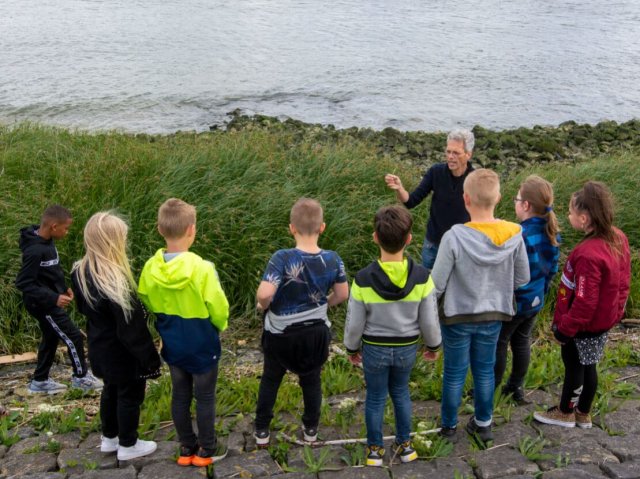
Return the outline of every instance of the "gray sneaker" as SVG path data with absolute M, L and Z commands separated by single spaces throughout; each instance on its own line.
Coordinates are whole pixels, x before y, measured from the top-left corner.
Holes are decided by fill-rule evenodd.
M 28 387 L 28 392 L 32 394 L 57 394 L 63 392 L 67 390 L 67 386 L 65 384 L 59 383 L 49 378 L 47 380 L 41 381 L 32 380 Z
M 72 377 L 71 386 L 85 391 L 98 391 L 102 390 L 103 386 L 103 382 L 97 378 L 89 371 L 84 377 L 78 377 L 74 376 Z

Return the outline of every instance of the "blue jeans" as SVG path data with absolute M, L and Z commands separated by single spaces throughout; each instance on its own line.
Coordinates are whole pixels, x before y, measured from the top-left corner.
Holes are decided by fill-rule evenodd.
M 392 347 L 363 344 L 363 367 L 366 386 L 365 419 L 367 430 L 367 445 L 383 446 L 382 434 L 383 418 L 387 395 L 391 395 L 396 423 L 396 441 L 400 443 L 410 439 L 412 408 L 408 385 L 410 374 L 416 359 L 418 345 Z
M 501 328 L 501 321 L 478 322 L 449 325 L 441 325 L 444 350 L 444 371 L 442 389 L 441 418 L 443 427 L 455 427 L 457 423 L 458 409 L 460 405 L 463 388 L 469 366 L 471 367 L 474 384 L 474 400 L 475 416 L 478 421 L 484 422 L 492 420 L 494 388 L 494 368 L 496 357 L 496 347 Z
M 425 238 L 422 248 L 422 254 L 421 252 L 422 260 L 422 265 L 430 271 L 432 270 L 438 253 L 439 245 L 431 242 Z

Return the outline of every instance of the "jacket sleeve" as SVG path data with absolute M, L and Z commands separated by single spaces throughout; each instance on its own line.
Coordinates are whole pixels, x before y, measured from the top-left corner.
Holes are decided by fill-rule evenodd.
M 404 204 L 408 209 L 412 209 L 423 201 L 433 190 L 433 172 L 431 167 L 423 177 L 420 183 L 416 189 L 410 193 L 409 198 Z
M 419 325 L 426 348 L 431 351 L 435 351 L 439 349 L 441 345 L 441 332 L 440 328 L 437 304 L 435 288 L 425 297 L 421 301 L 419 306 L 418 317 Z M 431 283 L 431 278 L 428 282 Z
M 209 267 L 205 274 L 201 293 L 209 313 L 211 323 L 221 332 L 227 329 L 229 314 L 229 304 L 220 283 L 218 274 L 213 263 L 207 262 Z
M 41 259 L 41 255 L 36 251 L 29 247 L 22 255 L 22 265 L 15 282 L 17 288 L 22 292 L 24 296 L 35 299 L 38 305 L 48 308 L 56 306 L 59 294 L 46 287 L 39 285 L 37 280 L 39 272 Z
M 434 283 L 437 296 L 440 297 L 444 292 L 448 283 L 455 261 L 455 254 L 453 250 L 453 243 L 451 230 L 449 230 L 442 238 L 434 266 L 431 272 L 431 277 Z
M 599 302 L 599 297 L 601 278 L 600 267 L 594 262 L 597 261 L 585 256 L 580 256 L 572 264 L 575 274 L 574 278 L 575 288 L 573 294 L 573 300 L 567 312 L 559 315 L 556 319 L 557 328 L 559 332 L 568 337 L 573 337 L 582 329 L 592 321 Z
M 530 279 L 530 269 L 529 262 L 526 250 L 526 246 L 522 238 L 516 249 L 514 265 L 514 291 L 520 287 L 529 283 Z
M 354 280 L 352 285 L 351 294 L 349 299 L 343 341 L 349 353 L 354 353 L 360 349 L 361 339 L 365 329 L 367 313 L 367 307 L 363 300 L 360 289 Z
M 142 305 L 138 300 L 134 298 L 133 303 L 134 308 L 128 322 L 121 307 L 109 300 L 109 310 L 116 324 L 116 333 L 119 340 L 124 346 L 136 359 L 143 370 L 150 371 L 155 371 L 159 369 L 161 365 L 160 358 L 154 344 L 147 325 L 147 316 Z

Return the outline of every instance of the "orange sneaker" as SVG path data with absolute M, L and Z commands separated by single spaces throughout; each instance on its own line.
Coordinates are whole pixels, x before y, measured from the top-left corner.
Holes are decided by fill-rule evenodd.
M 191 448 L 184 446 L 180 446 L 180 454 L 177 460 L 177 464 L 184 467 L 191 466 L 194 458 L 195 457 L 195 453 L 197 446 Z
M 193 456 L 192 465 L 198 467 L 205 467 L 214 463 L 226 457 L 227 453 L 226 447 L 222 448 L 212 449 L 214 450 L 208 449 L 200 448 L 194 457 Z

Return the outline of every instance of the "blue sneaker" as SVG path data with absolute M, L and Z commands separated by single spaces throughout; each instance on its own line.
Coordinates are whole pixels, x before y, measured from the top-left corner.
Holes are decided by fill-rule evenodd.
M 90 372 L 86 372 L 88 373 L 83 377 L 72 376 L 71 386 L 82 390 L 86 392 L 91 391 L 99 391 L 103 389 L 103 383 Z
M 28 389 L 29 394 L 57 394 L 63 392 L 67 390 L 67 386 L 65 384 L 59 383 L 49 378 L 43 381 L 32 380 L 29 384 Z

